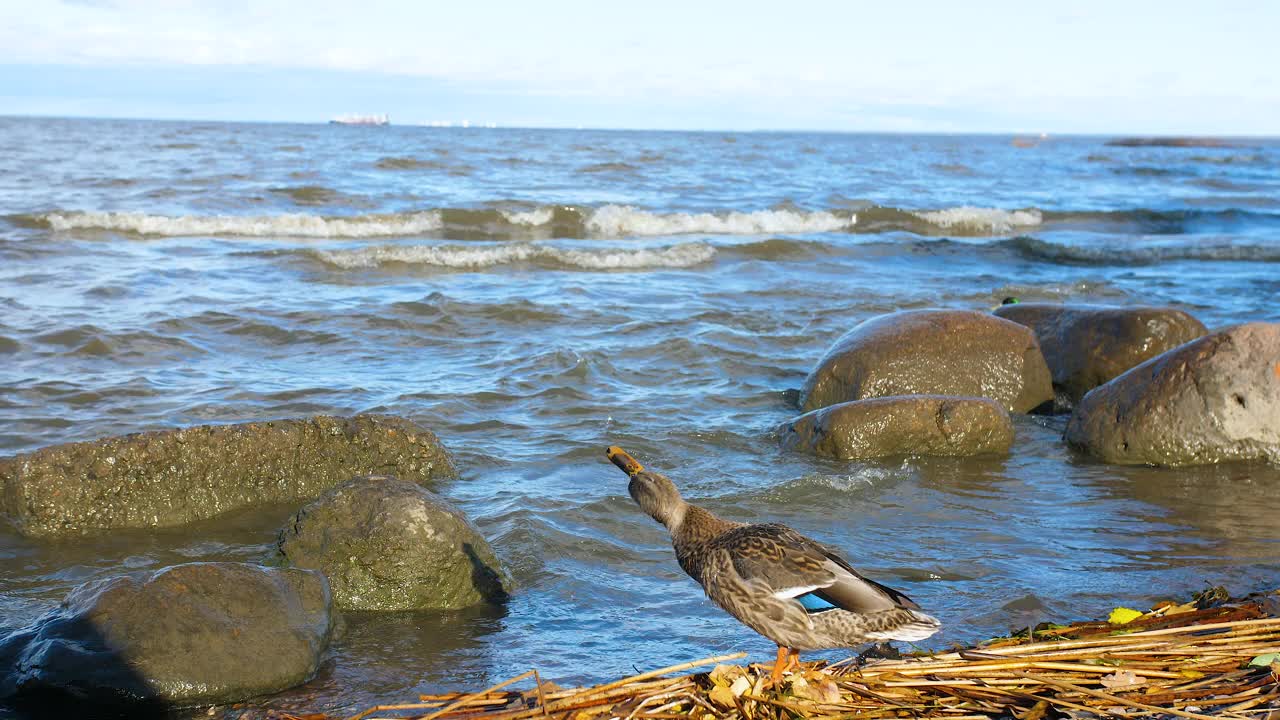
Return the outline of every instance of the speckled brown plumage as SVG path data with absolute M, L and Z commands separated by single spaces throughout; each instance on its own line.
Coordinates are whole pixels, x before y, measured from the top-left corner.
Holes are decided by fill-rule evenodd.
M 641 508 L 670 530 L 679 566 L 700 583 L 711 600 L 741 622 L 779 645 L 779 665 L 775 665 L 775 677 L 779 674 L 783 648 L 797 651 L 854 646 L 868 642 L 894 639 L 919 640 L 935 633 L 940 621 L 920 611 L 919 606 L 903 594 L 862 576 L 835 552 L 781 524 L 744 524 L 725 520 L 682 499 L 674 484 L 665 476 L 647 470 L 618 447 L 610 447 L 606 455 L 630 476 L 629 493 Z

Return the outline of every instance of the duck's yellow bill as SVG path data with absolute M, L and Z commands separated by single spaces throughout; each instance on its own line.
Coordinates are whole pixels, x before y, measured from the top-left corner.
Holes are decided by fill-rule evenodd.
M 607 458 L 620 469 L 627 473 L 630 477 L 644 470 L 644 468 L 633 457 L 619 447 L 615 446 L 609 446 L 606 451 Z

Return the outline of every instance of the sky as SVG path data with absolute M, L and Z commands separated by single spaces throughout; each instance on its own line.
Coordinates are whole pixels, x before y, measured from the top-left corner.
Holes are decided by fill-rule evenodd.
M 548 0 L 445 2 L 414 0 L 0 0 L 0 114 L 317 122 L 345 113 L 387 113 L 396 124 L 442 122 L 528 126 L 678 129 L 1261 135 L 1280 134 L 1280 1 L 1093 0 L 1051 3 L 1034 0 L 812 0 L 647 0 L 643 2 Z

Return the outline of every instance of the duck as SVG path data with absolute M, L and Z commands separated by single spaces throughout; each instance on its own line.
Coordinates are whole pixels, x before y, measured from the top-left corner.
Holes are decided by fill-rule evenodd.
M 799 654 L 803 651 L 854 647 L 871 642 L 923 640 L 937 632 L 942 623 L 901 592 L 863 576 L 834 550 L 779 523 L 748 524 L 727 520 L 683 499 L 675 484 L 666 476 L 646 469 L 619 446 L 609 446 L 605 456 L 629 477 L 628 493 L 640 508 L 669 531 L 679 567 L 701 585 L 711 602 L 779 647 L 769 678 L 777 685 L 785 672 L 799 668 Z

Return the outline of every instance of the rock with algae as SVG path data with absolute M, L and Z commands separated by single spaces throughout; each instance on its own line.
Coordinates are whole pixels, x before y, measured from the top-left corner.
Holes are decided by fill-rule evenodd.
M 343 418 L 330 416 L 228 425 L 212 425 L 134 434 L 95 441 L 58 445 L 0 460 L 0 510 L 24 536 L 75 534 L 116 528 L 176 526 L 247 506 L 312 499 L 337 484 L 359 474 L 389 471 L 420 483 L 457 474 L 446 451 L 432 432 L 404 418 L 369 414 Z

